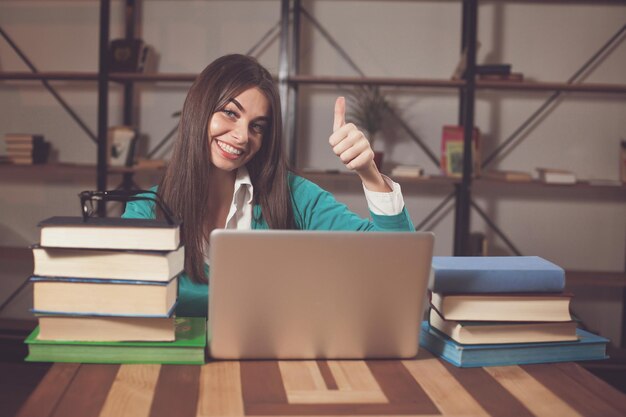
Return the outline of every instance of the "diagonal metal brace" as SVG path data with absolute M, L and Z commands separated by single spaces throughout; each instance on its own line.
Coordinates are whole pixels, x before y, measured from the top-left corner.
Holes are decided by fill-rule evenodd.
M 474 200 L 471 200 L 471 207 L 475 209 L 476 211 L 487 224 L 504 242 L 508 246 L 510 250 L 518 256 L 522 256 L 522 254 L 516 246 L 512 242 L 492 220 L 488 216 L 475 202 Z
M 67 103 L 45 79 L 40 80 L 44 86 L 81 128 L 92 140 L 93 142 L 97 143 L 97 138 L 96 136 L 83 121 L 71 108 Z M 34 73 L 40 73 L 37 69 L 5 31 L 0 26 L 0 34 L 2 36 L 29 68 Z

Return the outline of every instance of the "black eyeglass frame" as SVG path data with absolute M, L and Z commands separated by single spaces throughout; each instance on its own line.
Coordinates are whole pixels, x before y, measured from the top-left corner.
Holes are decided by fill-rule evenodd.
M 164 215 L 166 221 L 170 226 L 180 222 L 174 215 L 170 209 L 156 192 L 149 190 L 109 190 L 107 191 L 83 191 L 79 193 L 83 222 L 87 222 L 93 213 L 88 207 L 86 203 L 89 201 L 118 201 L 122 202 L 146 200 L 155 202 Z M 152 196 L 138 195 L 140 194 L 152 194 Z

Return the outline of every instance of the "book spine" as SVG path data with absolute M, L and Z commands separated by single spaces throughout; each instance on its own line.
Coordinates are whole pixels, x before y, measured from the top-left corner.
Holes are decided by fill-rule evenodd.
M 446 294 L 463 293 L 546 293 L 559 293 L 563 291 L 565 286 L 565 276 L 563 271 L 554 270 L 534 271 L 512 271 L 464 270 L 438 270 L 434 269 L 434 278 L 430 289 L 434 292 Z

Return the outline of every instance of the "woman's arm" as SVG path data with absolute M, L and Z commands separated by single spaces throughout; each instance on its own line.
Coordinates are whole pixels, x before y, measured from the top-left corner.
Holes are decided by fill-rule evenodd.
M 333 195 L 312 182 L 295 175 L 290 175 L 290 187 L 296 220 L 299 228 L 306 230 L 385 231 L 415 231 L 414 226 L 404 206 L 398 214 L 391 215 L 377 214 L 370 210 L 371 220 L 362 218 L 353 212 L 349 210 L 347 206 L 337 201 Z

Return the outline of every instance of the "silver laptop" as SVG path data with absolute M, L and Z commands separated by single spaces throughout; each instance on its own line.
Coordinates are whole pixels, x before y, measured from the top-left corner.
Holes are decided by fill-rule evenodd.
M 405 358 L 416 356 L 418 349 L 419 325 L 422 317 L 426 288 L 431 264 L 434 236 L 431 232 L 398 232 L 251 231 L 217 230 L 211 233 L 210 244 L 211 272 L 209 286 L 209 355 L 216 359 L 322 359 Z

